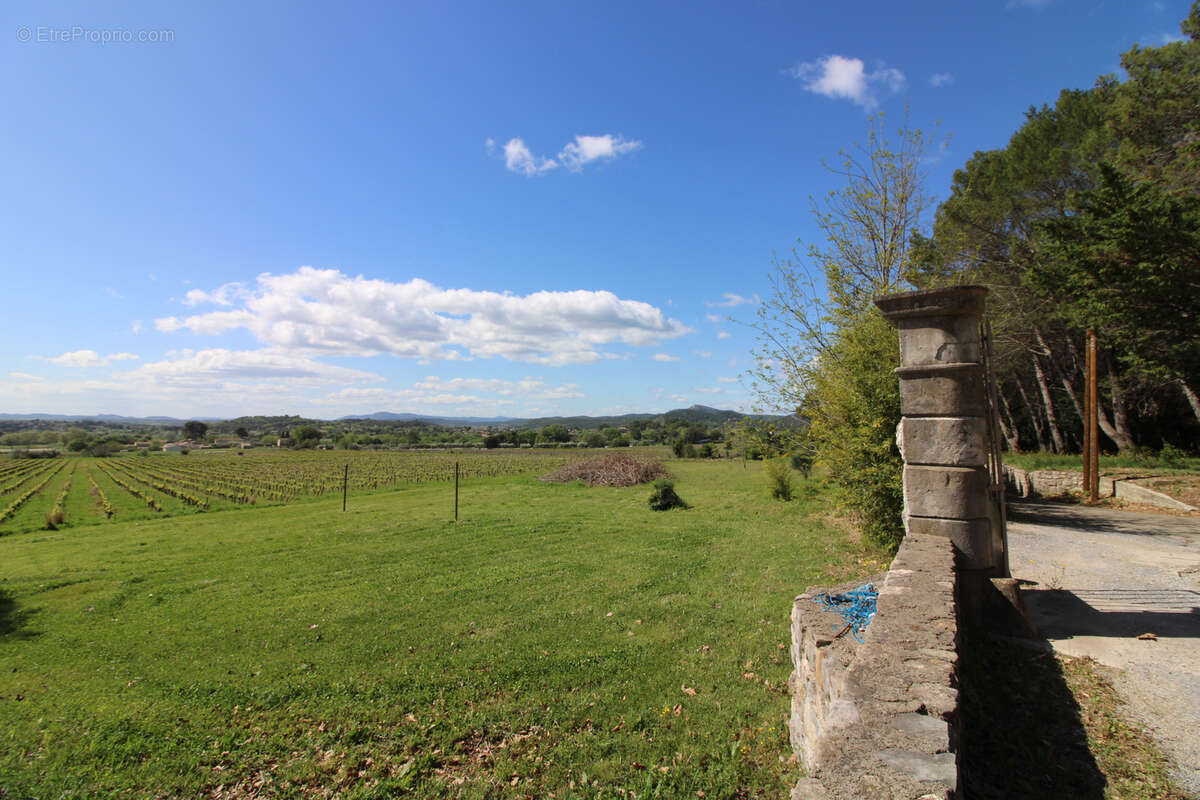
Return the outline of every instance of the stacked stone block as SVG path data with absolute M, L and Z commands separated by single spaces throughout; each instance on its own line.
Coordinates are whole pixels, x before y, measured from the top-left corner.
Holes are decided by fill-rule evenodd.
M 989 492 L 986 386 L 979 328 L 988 289 L 978 286 L 957 287 L 899 294 L 877 299 L 876 304 L 899 332 L 901 365 L 896 371 L 900 382 L 902 421 L 896 437 L 904 459 L 904 520 L 907 533 L 948 537 L 955 546 L 959 568 L 994 575 L 1003 573 L 1004 544 Z

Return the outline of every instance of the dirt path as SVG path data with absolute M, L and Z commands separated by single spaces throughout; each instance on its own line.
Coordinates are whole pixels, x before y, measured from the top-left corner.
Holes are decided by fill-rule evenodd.
M 1023 591 L 1037 626 L 1059 652 L 1076 657 L 1088 656 L 1113 669 L 1113 684 L 1128 703 L 1128 714 L 1149 730 L 1174 763 L 1173 774 L 1184 789 L 1200 799 L 1200 519 L 1099 509 L 1055 503 L 1025 501 L 1009 503 L 1009 537 L 1012 576 L 1037 582 Z M 1137 639 L 1145 633 L 1155 634 L 1156 639 Z

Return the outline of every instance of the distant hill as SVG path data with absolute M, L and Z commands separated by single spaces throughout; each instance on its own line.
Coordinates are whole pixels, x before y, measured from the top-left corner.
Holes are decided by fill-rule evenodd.
M 421 423 L 453 428 L 457 427 L 540 428 L 553 424 L 561 424 L 570 429 L 593 429 L 601 427 L 624 427 L 637 420 L 667 419 L 714 426 L 737 422 L 745 418 L 786 419 L 769 415 L 752 415 L 700 405 L 687 408 L 658 413 L 635 413 L 607 416 L 568 416 L 531 418 L 495 417 L 449 417 L 402 412 L 379 411 L 364 415 L 350 415 L 331 420 L 312 419 L 293 415 L 245 416 L 232 419 L 200 418 L 204 422 L 231 430 L 239 425 L 253 430 L 284 430 L 299 425 L 314 425 L 361 420 L 388 423 Z M 109 414 L 81 415 L 0 413 L 0 421 L 95 422 L 117 425 L 133 425 L 181 427 L 186 420 L 163 416 L 133 417 Z
M 80 414 L 72 415 L 37 413 L 26 414 L 14 413 L 0 413 L 0 420 L 28 421 L 39 420 L 62 422 L 79 422 L 94 421 L 120 425 L 139 425 L 180 426 L 187 420 L 163 416 L 133 417 L 111 414 Z M 199 418 L 205 422 L 218 422 L 220 418 Z
M 382 411 L 363 415 L 350 415 L 337 418 L 337 421 L 364 419 L 380 421 L 421 421 L 451 427 L 490 425 L 496 425 L 518 421 L 514 418 L 508 417 L 445 417 L 407 413 L 398 413 Z

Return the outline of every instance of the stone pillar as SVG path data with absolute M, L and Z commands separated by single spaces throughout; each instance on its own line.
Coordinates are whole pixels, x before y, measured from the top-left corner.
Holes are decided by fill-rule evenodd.
M 994 515 L 989 495 L 988 448 L 986 388 L 979 328 L 988 290 L 981 286 L 963 286 L 885 296 L 874 301 L 886 318 L 899 330 L 901 365 L 896 371 L 900 382 L 902 420 L 896 436 L 904 459 L 904 519 L 906 532 L 948 537 L 956 547 L 958 568 L 989 576 L 1003 573 L 1002 539 L 994 535 Z

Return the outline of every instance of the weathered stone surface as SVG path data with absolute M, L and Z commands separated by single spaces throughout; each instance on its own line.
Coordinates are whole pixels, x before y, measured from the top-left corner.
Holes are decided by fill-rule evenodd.
M 934 744 L 938 752 L 948 751 L 950 746 L 950 733 L 949 724 L 944 720 L 924 714 L 914 713 L 897 714 L 891 721 L 891 725 L 896 728 L 928 740 Z
M 812 602 L 810 594 L 800 596 L 793 610 L 793 654 L 800 656 L 789 684 L 793 691 L 790 734 L 809 776 L 795 797 L 846 800 L 869 797 L 912 799 L 927 794 L 944 798 L 955 784 L 944 780 L 954 772 L 954 754 L 947 751 L 953 738 L 947 720 L 957 719 L 957 692 L 954 687 L 956 658 L 955 553 L 948 537 L 907 535 L 886 577 L 874 583 L 881 588 L 876 617 L 865 633 L 865 644 L 856 644 L 848 637 L 831 641 L 826 630 L 829 614 Z M 881 760 L 879 754 L 905 754 Z
M 956 363 L 897 368 L 896 373 L 900 378 L 901 410 L 904 417 L 957 415 L 982 417 L 986 414 L 985 387 L 982 366 L 976 363 Z
M 981 347 L 978 332 L 978 317 L 934 317 L 922 319 L 901 319 L 897 325 L 900 335 L 901 365 L 907 367 L 934 364 L 963 363 L 979 363 L 981 359 Z
M 920 466 L 906 465 L 904 469 L 904 496 L 906 513 L 914 517 L 932 517 L 954 519 L 987 518 L 989 503 L 987 489 L 990 481 L 986 469 L 977 468 Z
M 831 800 L 830 796 L 825 790 L 820 781 L 810 778 L 802 778 L 793 789 L 790 795 L 790 800 Z
M 909 774 L 919 781 L 935 781 L 953 788 L 957 783 L 957 766 L 954 754 L 949 753 L 929 754 L 899 750 L 883 750 L 875 753 L 880 759 L 893 768 Z
M 967 520 L 909 516 L 906 521 L 906 527 L 909 533 L 920 535 L 928 535 L 949 538 L 960 556 L 959 566 L 968 569 L 986 569 L 995 563 L 993 533 L 990 520 L 986 518 Z
M 898 437 L 901 443 L 901 451 L 906 464 L 919 465 L 944 465 L 968 467 L 984 466 L 987 462 L 987 427 L 984 417 L 926 417 L 906 418 L 900 423 Z
M 874 302 L 887 320 L 895 322 L 905 318 L 939 316 L 965 316 L 978 318 L 984 313 L 988 288 L 980 285 L 962 285 L 950 287 L 893 294 L 878 298 Z

